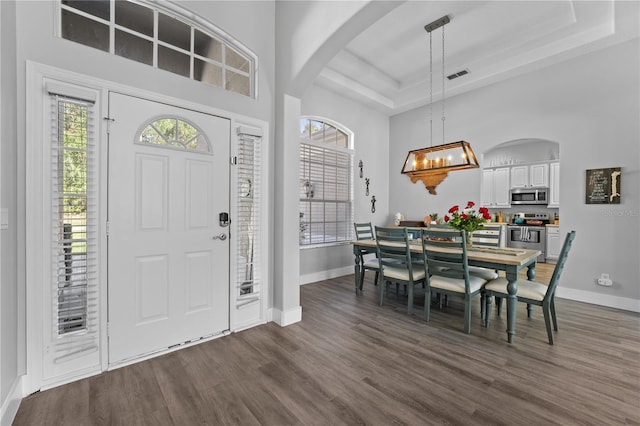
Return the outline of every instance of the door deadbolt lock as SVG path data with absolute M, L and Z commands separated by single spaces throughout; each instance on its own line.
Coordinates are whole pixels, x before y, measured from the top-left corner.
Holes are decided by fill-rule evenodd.
M 222 233 L 218 235 L 217 235 L 211 238 L 214 240 L 218 240 L 218 239 L 223 241 L 227 239 L 227 237 L 226 233 Z
M 230 222 L 229 214 L 226 212 L 222 212 L 220 213 L 219 214 L 219 226 L 224 227 L 225 227 L 229 226 Z

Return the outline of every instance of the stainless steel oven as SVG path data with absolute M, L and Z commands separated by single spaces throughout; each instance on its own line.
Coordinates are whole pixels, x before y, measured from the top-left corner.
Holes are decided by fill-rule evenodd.
M 544 263 L 546 260 L 546 226 L 513 225 L 507 225 L 507 247 L 519 248 L 533 250 L 541 250 L 541 255 L 538 256 L 537 261 Z

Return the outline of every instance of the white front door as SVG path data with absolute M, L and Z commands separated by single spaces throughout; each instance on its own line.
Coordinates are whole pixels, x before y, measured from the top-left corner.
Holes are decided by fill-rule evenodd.
M 110 124 L 109 139 L 108 219 L 108 315 L 109 363 L 113 364 L 229 329 L 229 228 L 219 225 L 219 213 L 229 212 L 229 163 L 230 121 L 219 117 L 116 93 L 109 93 Z

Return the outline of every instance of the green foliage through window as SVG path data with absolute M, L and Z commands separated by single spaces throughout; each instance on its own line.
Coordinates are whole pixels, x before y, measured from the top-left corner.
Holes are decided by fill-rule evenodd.
M 210 152 L 210 146 L 208 141 L 204 134 L 193 125 L 183 120 L 173 117 L 164 117 L 155 120 L 149 124 L 145 126 L 136 139 L 139 143 L 156 145 L 186 150 L 204 152 Z
M 65 214 L 81 214 L 86 213 L 87 203 L 87 165 L 88 115 L 87 106 L 65 101 L 59 101 L 59 107 L 62 117 L 62 132 L 61 136 L 62 144 L 60 153 L 62 162 L 62 176 L 63 210 Z

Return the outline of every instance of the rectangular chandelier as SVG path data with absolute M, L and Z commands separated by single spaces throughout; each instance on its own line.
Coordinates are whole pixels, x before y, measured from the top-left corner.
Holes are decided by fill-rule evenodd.
M 409 151 L 402 170 L 403 174 L 428 171 L 445 171 L 478 168 L 479 164 L 473 151 L 469 143 L 465 141 L 461 141 Z
M 403 166 L 401 173 L 408 175 L 413 183 L 421 180 L 430 193 L 436 195 L 435 189 L 446 177 L 449 171 L 478 168 L 479 164 L 475 155 L 469 143 L 465 141 L 456 142 L 433 146 L 409 151 Z

